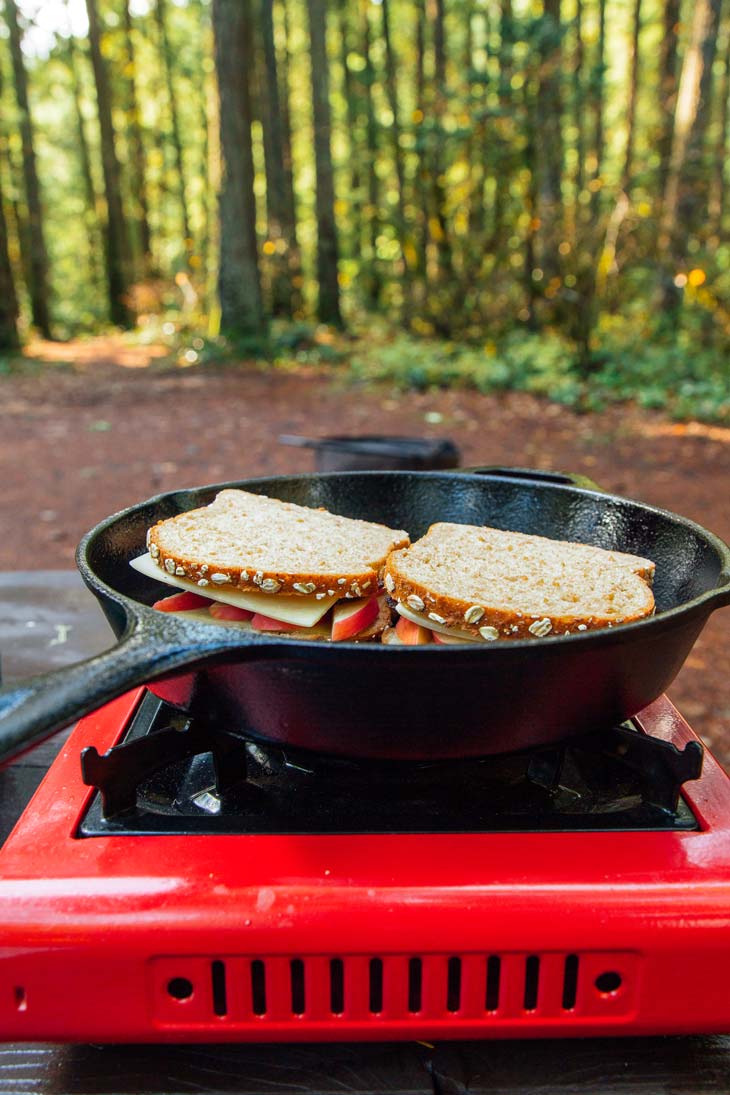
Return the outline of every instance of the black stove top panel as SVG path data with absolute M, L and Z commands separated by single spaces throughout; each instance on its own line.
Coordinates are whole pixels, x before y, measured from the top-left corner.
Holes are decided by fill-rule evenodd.
M 459 761 L 405 762 L 360 762 L 293 751 L 193 722 L 147 693 L 120 744 L 101 757 L 93 747 L 82 752 L 83 781 L 97 789 L 77 836 L 201 833 L 371 833 L 695 829 L 698 823 L 679 791 L 684 782 L 700 777 L 703 749 L 694 741 L 681 750 L 626 724 L 525 752 Z

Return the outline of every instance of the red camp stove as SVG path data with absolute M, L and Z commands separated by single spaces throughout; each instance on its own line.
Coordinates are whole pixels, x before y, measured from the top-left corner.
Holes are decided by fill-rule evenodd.
M 645 1034 L 730 1031 L 730 783 L 666 698 L 659 700 L 631 722 L 527 753 L 465 761 L 368 764 L 291 752 L 196 725 L 142 689 L 80 721 L 0 854 L 1 1036 L 2 1040 L 151 1041 L 372 1040 Z

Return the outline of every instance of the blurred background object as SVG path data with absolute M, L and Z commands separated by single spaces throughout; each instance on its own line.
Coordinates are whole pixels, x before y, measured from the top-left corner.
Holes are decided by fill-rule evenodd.
M 447 439 L 437 439 L 373 435 L 356 437 L 351 436 L 310 438 L 283 434 L 279 439 L 282 444 L 310 449 L 315 452 L 315 468 L 316 472 L 367 470 L 432 470 L 457 468 L 460 462 L 460 452 L 453 442 Z

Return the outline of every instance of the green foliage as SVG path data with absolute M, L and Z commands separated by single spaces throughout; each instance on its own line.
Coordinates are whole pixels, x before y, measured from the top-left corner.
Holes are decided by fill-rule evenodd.
M 614 322 L 593 349 L 588 374 L 573 345 L 555 332 L 534 333 L 524 329 L 512 331 L 497 344 L 471 346 L 398 334 L 387 340 L 363 339 L 349 359 L 349 374 L 358 381 L 390 383 L 399 389 L 423 391 L 456 386 L 491 392 L 510 389 L 525 391 L 584 411 L 599 410 L 609 403 L 634 401 L 644 408 L 664 410 L 677 419 L 697 418 L 714 422 L 730 422 L 730 386 L 724 354 L 696 348 L 688 337 L 664 342 L 655 331 L 637 339 L 635 325 Z

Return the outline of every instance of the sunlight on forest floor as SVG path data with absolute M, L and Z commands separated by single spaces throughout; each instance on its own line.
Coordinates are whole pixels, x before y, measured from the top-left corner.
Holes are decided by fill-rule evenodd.
M 66 364 L 81 372 L 99 366 L 115 366 L 132 369 L 148 368 L 152 364 L 161 362 L 170 357 L 170 349 L 162 345 L 131 345 L 122 335 L 109 335 L 83 340 L 74 340 L 62 343 L 37 339 L 28 343 L 24 350 L 24 357 L 29 360 L 45 364 Z

